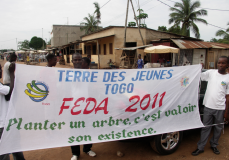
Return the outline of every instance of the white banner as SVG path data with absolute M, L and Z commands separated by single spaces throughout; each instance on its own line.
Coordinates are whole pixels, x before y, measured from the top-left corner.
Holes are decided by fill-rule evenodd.
M 198 86 L 200 78 L 201 65 L 165 68 L 113 70 L 92 70 L 55 68 L 21 65 L 17 64 L 16 71 L 15 87 L 11 99 L 4 131 L 0 145 L 0 154 L 22 151 L 92 143 L 96 143 L 148 136 L 188 129 L 204 127 L 200 120 L 198 105 Z

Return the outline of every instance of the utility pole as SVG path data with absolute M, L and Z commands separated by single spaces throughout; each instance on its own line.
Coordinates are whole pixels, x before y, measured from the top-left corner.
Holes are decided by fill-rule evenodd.
M 68 17 L 64 17 L 62 18 L 67 18 L 67 26 L 69 24 Z
M 17 38 L 16 39 L 17 49 L 18 51 L 18 47 Z
M 138 4 L 139 12 L 139 26 L 141 24 L 140 19 L 140 7 L 139 0 L 138 0 Z
M 42 48 L 44 49 L 44 45 L 43 34 L 43 27 L 42 29 L 42 34 L 43 46 Z
M 126 36 L 127 22 L 128 16 L 129 4 L 129 0 L 127 0 L 127 7 L 126 14 L 125 27 L 124 40 L 124 45 L 123 45 L 125 49 L 126 45 Z
M 132 0 L 130 0 L 132 7 L 135 19 L 138 27 L 141 38 L 143 45 L 145 45 L 143 39 L 140 29 L 137 18 L 135 12 Z

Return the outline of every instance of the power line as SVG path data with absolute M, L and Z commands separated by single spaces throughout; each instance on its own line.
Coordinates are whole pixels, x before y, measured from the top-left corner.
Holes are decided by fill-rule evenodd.
M 143 6 L 147 4 L 153 0 L 149 0 L 149 1 L 145 3 L 140 5 L 141 6 Z
M 164 3 L 162 4 L 169 6 L 167 7 L 174 8 L 169 5 L 159 0 L 158 1 L 162 3 Z
M 221 29 L 228 30 L 226 29 L 221 27 L 211 24 L 208 23 L 208 25 L 210 25 Z
M 110 0 L 104 4 L 100 9 L 105 6 L 105 5 L 111 1 L 112 0 Z
M 224 11 L 229 11 L 229 10 L 214 9 L 206 8 L 199 7 L 199 8 L 204 9 L 211 10 Z
M 207 8 L 197 7 L 203 9 L 211 10 L 224 11 L 229 11 L 229 10 L 216 9 Z M 167 0 L 175 3 L 178 3 L 176 2 L 171 0 Z

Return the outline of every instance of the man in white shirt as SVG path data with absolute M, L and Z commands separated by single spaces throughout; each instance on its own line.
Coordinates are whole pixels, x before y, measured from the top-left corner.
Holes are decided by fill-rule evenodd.
M 192 155 L 196 156 L 197 155 L 204 152 L 204 148 L 208 140 L 211 130 L 211 126 L 208 125 L 216 124 L 220 124 L 215 126 L 214 127 L 214 131 L 213 136 L 210 141 L 211 148 L 215 154 L 220 154 L 219 150 L 217 149 L 218 141 L 220 137 L 223 127 L 224 117 L 227 122 L 229 119 L 228 111 L 229 103 L 229 74 L 227 74 L 226 70 L 229 65 L 229 61 L 227 56 L 221 56 L 218 60 L 217 66 L 218 70 L 209 70 L 201 74 L 201 80 L 203 81 L 207 81 L 208 83 L 203 103 L 203 105 L 205 105 L 204 111 L 203 122 L 204 125 L 210 127 L 204 127 L 201 131 L 201 135 L 200 139 L 198 143 L 198 147 L 193 153 L 192 151 Z M 225 103 L 226 101 L 226 105 L 225 107 Z
M 10 82 L 10 78 L 9 67 L 11 63 L 12 62 L 16 62 L 17 58 L 17 55 L 15 53 L 11 53 L 13 54 L 10 54 L 9 59 L 9 61 L 5 63 L 4 68 L 3 83 L 4 84 L 9 84 Z
M 90 64 L 90 60 L 86 57 L 84 57 L 83 62 L 83 67 L 82 64 L 82 55 L 78 53 L 74 53 L 72 56 L 72 62 L 74 66 L 75 69 L 89 69 Z M 73 155 L 71 159 L 72 160 L 77 160 L 80 155 L 80 145 L 74 145 L 76 146 L 71 146 L 72 154 Z M 83 148 L 83 152 L 84 152 L 90 156 L 95 158 L 96 154 L 95 152 L 91 150 L 92 146 L 92 144 L 85 144 Z
M 6 115 L 8 110 L 9 105 L 9 101 L 6 101 L 5 99 L 5 95 L 11 94 L 14 87 L 14 79 L 15 63 L 11 63 L 9 66 L 8 71 L 9 69 L 10 82 L 10 86 L 7 86 L 0 83 L 0 140 L 4 129 L 5 128 L 3 128 L 5 124 Z M 14 160 L 25 160 L 22 152 L 16 152 L 18 153 L 13 153 Z M 3 155 L 0 155 L 0 160 L 10 160 L 9 155 L 7 154 Z M 2 77 L 2 68 L 0 64 L 0 80 Z

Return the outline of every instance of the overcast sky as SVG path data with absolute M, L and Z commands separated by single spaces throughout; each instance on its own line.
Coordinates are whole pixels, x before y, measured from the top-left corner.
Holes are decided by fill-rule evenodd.
M 51 37 L 50 33 L 52 29 L 52 25 L 55 24 L 62 25 L 67 24 L 67 16 L 69 21 L 69 25 L 78 25 L 89 13 L 93 13 L 95 9 L 93 3 L 96 0 L 0 0 L 0 23 L 1 21 L 0 30 L 0 49 L 17 49 L 16 40 L 21 41 L 26 40 L 24 39 L 30 40 L 33 36 L 42 37 L 42 27 L 43 29 L 43 38 L 48 41 Z M 101 7 L 107 2 L 108 2 L 101 10 L 101 26 L 105 27 L 112 25 L 125 26 L 125 19 L 127 0 L 105 0 L 97 0 Z M 156 29 L 160 26 L 165 26 L 169 27 L 168 21 L 170 12 L 169 7 L 156 0 L 139 0 L 141 8 L 147 13 L 149 18 L 145 20 L 148 28 Z M 206 19 L 208 23 L 224 28 L 228 28 L 227 24 L 229 21 L 229 11 L 224 11 L 208 10 L 208 16 L 203 16 L 202 18 Z M 208 8 L 225 10 L 229 10 L 229 0 L 200 0 L 202 8 Z M 198 23 L 201 37 L 200 38 L 208 41 L 212 38 L 214 38 L 216 31 L 220 29 L 209 25 L 208 26 Z M 134 21 L 132 8 L 130 6 L 129 11 L 128 21 Z M 160 0 L 173 7 L 174 3 L 169 0 Z M 132 0 L 136 11 L 137 9 L 137 0 Z M 181 0 L 172 0 L 177 2 Z

